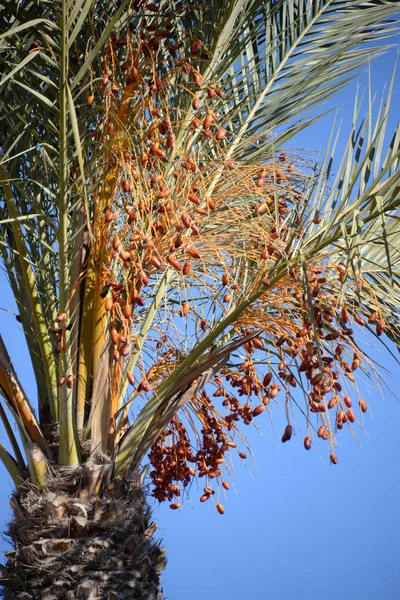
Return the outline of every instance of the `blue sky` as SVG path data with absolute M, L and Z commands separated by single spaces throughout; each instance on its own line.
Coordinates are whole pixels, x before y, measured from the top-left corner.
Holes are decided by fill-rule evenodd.
M 328 448 L 320 441 L 309 453 L 303 450 L 301 431 L 283 446 L 280 441 L 284 417 L 277 412 L 274 416 L 275 435 L 265 413 L 257 421 L 267 439 L 262 439 L 253 428 L 246 431 L 251 442 L 257 463 L 256 471 L 249 462 L 249 471 L 240 463 L 236 465 L 235 490 L 231 489 L 223 501 L 227 512 L 221 517 L 211 503 L 199 504 L 199 494 L 193 487 L 192 506 L 186 502 L 183 514 L 169 509 L 167 504 L 155 509 L 155 516 L 166 547 L 169 561 L 164 577 L 165 597 L 177 600 L 242 600 L 246 598 L 266 598 L 273 600 L 322 598 L 327 599 L 393 600 L 400 598 L 400 580 L 398 557 L 400 474 L 398 466 L 398 423 L 400 419 L 400 403 L 389 392 L 384 399 L 370 390 L 365 396 L 372 409 L 372 420 L 366 419 L 367 435 L 359 433 L 362 450 L 347 430 L 339 438 L 339 465 L 330 467 Z M 21 331 L 13 316 L 0 310 L 0 328 L 22 383 L 30 394 L 34 396 L 33 379 Z M 291 145 L 316 150 L 324 150 L 333 118 L 329 117 L 300 135 Z M 379 92 L 390 78 L 396 53 L 395 49 L 372 65 L 371 76 L 373 91 Z M 343 139 L 352 116 L 355 83 L 329 104 L 341 104 L 339 115 L 343 120 Z M 0 465 L 0 520 L 2 526 L 9 516 L 8 503 L 12 485 Z M 396 393 L 400 370 L 393 360 L 385 357 L 382 362 L 394 375 L 388 378 L 389 385 Z M 13 310 L 12 298 L 2 275 L 0 307 Z M 398 77 L 388 130 L 393 129 L 400 90 L 400 78 Z M 1 551 L 6 550 L 6 541 L 1 541 Z M 5 434 L 1 433 L 0 442 L 6 443 Z M 359 81 L 366 83 L 366 77 L 360 76 Z

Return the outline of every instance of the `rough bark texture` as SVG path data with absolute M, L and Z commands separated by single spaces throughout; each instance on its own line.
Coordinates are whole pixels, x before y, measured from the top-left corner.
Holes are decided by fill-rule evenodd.
M 87 464 L 73 469 L 56 469 L 48 476 L 46 487 L 38 488 L 26 483 L 18 488 L 10 501 L 15 515 L 8 532 L 14 547 L 6 556 L 7 562 L 3 570 L 3 597 L 8 600 L 73 600 L 77 599 L 98 600 L 134 599 L 139 600 L 161 600 L 160 572 L 166 565 L 164 550 L 152 539 L 157 525 L 152 521 L 140 480 L 111 479 L 108 474 L 112 472 L 112 464 Z

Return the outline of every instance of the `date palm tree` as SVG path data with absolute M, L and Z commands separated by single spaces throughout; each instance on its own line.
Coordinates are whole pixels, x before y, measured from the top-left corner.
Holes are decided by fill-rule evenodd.
M 1 573 L 5 599 L 158 598 L 165 552 L 153 538 L 155 528 L 143 491 L 179 510 L 195 478 L 204 478 L 202 501 L 213 502 L 222 515 L 221 492 L 228 490 L 233 458 L 247 459 L 244 426 L 281 403 L 288 419 L 281 442 L 290 441 L 297 416 L 303 419 L 305 449 L 324 443 L 332 463 L 337 464 L 336 437 L 344 429 L 362 426 L 367 406 L 358 389 L 358 372 L 380 384 L 379 370 L 364 348 L 365 339 L 376 338 L 389 350 L 399 343 L 400 209 L 400 128 L 385 135 L 393 82 L 373 117 L 371 101 L 361 119 L 362 101 L 356 98 L 352 128 L 336 173 L 332 169 L 337 137 L 335 131 L 319 165 L 283 148 L 294 135 L 321 117 L 321 106 L 386 47 L 380 42 L 397 32 L 396 5 L 390 1 L 316 0 L 210 0 L 203 2 L 123 0 L 4 0 L 0 15 L 0 249 L 36 377 L 37 399 L 27 397 L 4 344 L 0 338 L 0 414 L 10 446 L 0 446 L 0 456 L 16 487 L 11 499 L 14 516 L 7 533 L 13 546 Z M 149 483 L 144 487 L 147 461 Z

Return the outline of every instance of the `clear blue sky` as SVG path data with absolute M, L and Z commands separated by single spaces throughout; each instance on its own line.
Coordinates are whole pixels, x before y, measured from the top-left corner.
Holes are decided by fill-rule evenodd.
M 175 600 L 234 600 L 254 599 L 283 600 L 323 598 L 327 600 L 398 600 L 400 596 L 400 578 L 398 542 L 400 531 L 400 514 L 398 508 L 400 489 L 399 453 L 397 440 L 400 420 L 400 403 L 388 393 L 384 399 L 371 391 L 366 398 L 373 411 L 373 420 L 366 419 L 367 436 L 359 432 L 362 451 L 348 431 L 343 431 L 339 438 L 339 465 L 330 467 L 327 447 L 321 441 L 308 453 L 303 448 L 301 431 L 285 446 L 279 442 L 285 418 L 276 411 L 274 418 L 275 434 L 265 413 L 257 420 L 267 439 L 262 439 L 252 427 L 246 431 L 254 449 L 258 470 L 253 470 L 249 462 L 249 473 L 239 462 L 235 482 L 237 493 L 232 488 L 223 502 L 227 512 L 221 517 L 210 503 L 200 504 L 194 487 L 192 495 L 193 508 L 186 502 L 184 514 L 169 509 L 167 504 L 155 508 L 154 516 L 159 524 L 159 533 L 163 538 L 169 561 L 163 580 L 165 597 Z M 35 394 L 29 360 L 18 323 L 6 312 L 0 310 L 0 329 L 24 386 L 31 395 Z M 324 150 L 332 121 L 329 117 L 297 138 L 293 145 L 316 150 Z M 396 50 L 372 64 L 371 78 L 374 91 L 379 92 L 390 78 Z M 355 83 L 329 104 L 340 104 L 344 135 L 352 113 Z M 0 464 L 0 526 L 4 525 L 10 513 L 8 507 L 11 485 Z M 387 382 L 397 393 L 400 370 L 393 360 L 385 358 L 383 363 L 394 374 Z M 14 310 L 11 295 L 1 274 L 0 307 Z M 388 130 L 393 129 L 400 92 L 400 76 L 398 78 Z M 0 550 L 4 552 L 8 545 L 2 540 Z M 0 441 L 6 443 L 5 435 L 1 432 Z

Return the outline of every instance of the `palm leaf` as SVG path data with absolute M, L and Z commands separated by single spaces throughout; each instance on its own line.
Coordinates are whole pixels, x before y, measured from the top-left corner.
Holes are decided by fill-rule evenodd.
M 325 336 L 339 335 L 348 352 L 358 349 L 350 336 L 347 340 L 339 312 L 348 305 L 351 317 L 367 318 L 375 311 L 391 341 L 399 342 L 398 315 L 399 299 L 398 194 L 399 128 L 386 150 L 385 137 L 394 79 L 374 121 L 371 102 L 361 123 L 361 101 L 357 100 L 346 150 L 334 176 L 333 169 L 337 139 L 333 129 L 330 145 L 319 166 L 302 168 L 301 156 L 294 167 L 275 155 L 297 133 L 324 116 L 323 105 L 389 45 L 384 45 L 399 25 L 395 4 L 388 1 L 299 0 L 209 2 L 189 7 L 181 1 L 160 2 L 158 17 L 146 6 L 133 9 L 127 0 L 121 3 L 84 0 L 17 5 L 8 0 L 1 16 L 4 34 L 0 37 L 1 145 L 1 253 L 21 316 L 38 383 L 40 422 L 60 422 L 59 463 L 72 465 L 80 461 L 78 432 L 91 441 L 91 450 L 113 451 L 121 474 L 139 463 L 151 447 L 155 447 L 178 410 L 192 425 L 198 443 L 195 421 L 204 425 L 205 415 L 228 427 L 207 396 L 215 384 L 227 407 L 232 389 L 217 382 L 223 369 L 228 377 L 240 377 L 240 360 L 246 364 L 259 402 L 265 391 L 252 358 L 255 352 L 269 351 L 256 364 L 269 367 L 285 385 L 285 407 L 289 421 L 290 382 L 299 367 L 301 333 L 316 345 L 320 370 L 325 353 L 334 351 Z M 334 322 L 318 323 L 320 302 Z M 317 270 L 325 272 L 326 288 L 315 283 Z M 249 403 L 240 409 L 250 423 Z M 381 340 L 381 328 L 368 327 Z M 238 433 L 233 424 L 225 435 Z M 135 375 L 134 392 L 127 393 Z M 305 391 L 309 386 L 298 377 Z

